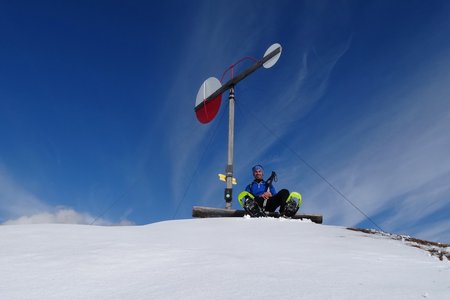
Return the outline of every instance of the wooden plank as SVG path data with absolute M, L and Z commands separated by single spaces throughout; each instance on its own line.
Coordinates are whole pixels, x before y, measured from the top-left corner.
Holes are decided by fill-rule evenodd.
M 199 206 L 194 206 L 192 212 L 192 216 L 196 218 L 205 218 L 228 217 L 242 217 L 246 215 L 246 212 L 243 210 L 230 209 Z M 291 218 L 294 219 L 308 219 L 315 223 L 322 224 L 323 222 L 323 216 L 314 214 L 297 214 Z M 280 218 L 280 214 L 277 212 L 269 212 L 267 216 L 271 217 Z

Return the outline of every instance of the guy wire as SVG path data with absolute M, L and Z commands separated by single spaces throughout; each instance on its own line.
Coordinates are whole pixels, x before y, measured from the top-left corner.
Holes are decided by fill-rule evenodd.
M 259 118 L 248 109 L 244 109 L 240 107 L 241 103 L 236 102 L 236 106 L 240 109 L 242 113 L 245 111 L 251 115 L 252 119 L 256 120 L 270 133 L 280 142 L 295 155 L 298 159 L 310 169 L 320 178 L 333 190 L 365 217 L 369 221 L 381 231 L 384 231 L 379 225 L 347 197 L 334 185 L 328 180 L 315 168 L 310 164 L 299 154 L 291 147 L 268 126 Z

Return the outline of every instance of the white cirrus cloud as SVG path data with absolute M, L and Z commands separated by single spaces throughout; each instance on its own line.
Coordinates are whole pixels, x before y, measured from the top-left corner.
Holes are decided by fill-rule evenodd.
M 83 224 L 110 225 L 133 225 L 133 222 L 127 220 L 126 215 L 118 222 L 114 222 L 93 216 L 87 213 L 78 212 L 72 208 L 60 207 L 55 207 L 47 203 L 29 191 L 15 180 L 9 173 L 5 167 L 0 164 L 0 224 L 8 225 L 17 224 L 31 224 L 48 223 L 71 224 Z
M 42 212 L 34 214 L 27 216 L 22 216 L 18 218 L 9 220 L 3 223 L 3 225 L 33 224 L 79 224 L 90 225 L 95 221 L 94 225 L 134 225 L 134 223 L 128 220 L 123 220 L 118 223 L 113 223 L 107 220 L 99 218 L 98 219 L 91 215 L 87 213 L 82 213 L 78 212 L 71 208 L 62 208 L 57 208 L 51 212 Z

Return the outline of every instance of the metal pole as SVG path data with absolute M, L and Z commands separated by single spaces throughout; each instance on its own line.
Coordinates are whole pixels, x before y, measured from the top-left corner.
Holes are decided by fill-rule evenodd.
M 229 93 L 229 117 L 228 140 L 228 157 L 226 171 L 226 178 L 225 201 L 225 209 L 231 209 L 232 205 L 232 190 L 233 168 L 233 163 L 234 141 L 234 119 L 235 103 L 234 90 L 234 86 L 231 86 Z

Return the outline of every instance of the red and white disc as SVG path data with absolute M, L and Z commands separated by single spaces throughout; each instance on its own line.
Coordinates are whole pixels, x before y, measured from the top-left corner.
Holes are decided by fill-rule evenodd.
M 206 101 L 205 100 L 215 92 L 222 86 L 220 81 L 216 77 L 211 77 L 204 81 L 199 90 L 197 94 L 195 105 L 195 112 L 197 117 L 200 122 L 204 124 L 208 123 L 214 119 L 218 112 L 221 104 L 222 94 L 219 95 L 213 99 Z

